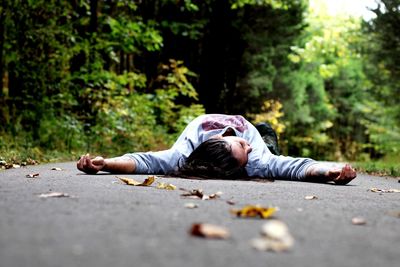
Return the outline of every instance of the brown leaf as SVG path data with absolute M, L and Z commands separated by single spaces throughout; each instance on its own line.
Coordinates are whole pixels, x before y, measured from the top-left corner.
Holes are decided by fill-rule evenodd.
M 388 189 L 384 189 L 373 188 L 369 189 L 369 191 L 377 193 L 400 193 L 400 189 L 392 189 L 394 188 Z
M 195 223 L 197 224 L 193 224 L 190 230 L 190 234 L 194 236 L 205 237 L 203 238 L 222 239 L 227 239 L 230 235 L 229 231 L 226 228 L 219 226 L 211 224 L 203 223 Z
M 223 193 L 219 191 L 215 193 L 210 195 L 204 194 L 202 189 L 194 189 L 190 191 L 184 190 L 187 192 L 183 194 L 181 194 L 181 196 L 191 198 L 199 198 L 203 200 L 215 199 L 220 197 L 222 194 Z
M 277 208 L 273 207 L 264 207 L 257 205 L 249 205 L 242 208 L 243 209 L 235 210 L 234 209 L 230 210 L 230 212 L 238 217 L 245 218 L 254 218 L 258 217 L 264 219 L 270 218 L 277 210 Z
M 34 173 L 32 174 L 27 174 L 26 177 L 29 178 L 35 178 L 39 176 L 39 173 Z
M 153 176 L 148 176 L 143 182 L 139 182 L 131 178 L 123 177 L 118 177 L 117 175 L 117 178 L 121 180 L 123 182 L 128 185 L 135 186 L 149 186 L 155 181 L 155 177 Z
M 43 193 L 38 196 L 41 198 L 57 198 L 66 197 L 70 197 L 70 195 L 65 193 L 59 192 L 51 192 L 47 193 Z

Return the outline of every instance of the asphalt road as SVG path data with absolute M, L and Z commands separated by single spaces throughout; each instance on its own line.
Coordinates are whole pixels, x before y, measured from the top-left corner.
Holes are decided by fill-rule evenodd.
M 179 188 L 174 190 L 162 190 L 155 187 L 137 187 L 121 184 L 114 174 L 85 175 L 76 170 L 73 163 L 34 166 L 0 171 L 0 267 L 23 267 L 120 266 L 149 267 L 164 266 L 179 267 L 228 266 L 232 267 L 255 266 L 377 266 L 381 267 L 400 266 L 400 193 L 371 193 L 370 188 L 389 189 L 400 189 L 398 179 L 360 175 L 347 186 L 281 181 L 264 183 L 251 181 L 196 180 L 160 177 L 156 181 L 171 183 Z M 287 224 L 296 242 L 290 251 L 282 253 L 259 251 L 250 246 L 250 240 L 260 236 L 260 230 L 266 220 L 236 218 L 228 211 L 233 208 L 240 208 L 248 204 L 279 207 L 275 217 Z M 231 238 L 224 240 L 212 240 L 191 236 L 188 232 L 192 223 L 214 223 L 230 230 Z M 212 200 L 188 199 L 182 197 L 180 188 L 191 189 L 203 189 L 206 195 L 222 191 L 221 198 Z M 40 193 L 61 192 L 71 196 L 62 198 L 40 198 Z M 362 216 L 366 221 L 365 225 L 352 225 L 352 218 Z M 188 201 L 197 204 L 199 208 L 191 209 L 183 207 Z M 129 175 L 140 182 L 148 176 Z M 26 174 L 39 173 L 38 178 L 26 178 Z M 306 200 L 306 195 L 316 195 L 318 199 Z M 53 167 L 61 167 L 61 171 L 50 170 Z M 235 205 L 227 204 L 228 199 Z

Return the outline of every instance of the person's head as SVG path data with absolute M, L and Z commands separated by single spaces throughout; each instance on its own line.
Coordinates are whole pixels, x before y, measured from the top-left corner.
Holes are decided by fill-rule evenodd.
M 182 175 L 210 178 L 224 178 L 228 179 L 235 178 L 240 178 L 246 176 L 246 173 L 244 168 L 247 163 L 248 155 L 251 151 L 251 148 L 247 142 L 242 138 L 234 136 L 228 136 L 224 137 L 220 136 L 215 136 L 199 145 L 189 156 L 179 170 Z

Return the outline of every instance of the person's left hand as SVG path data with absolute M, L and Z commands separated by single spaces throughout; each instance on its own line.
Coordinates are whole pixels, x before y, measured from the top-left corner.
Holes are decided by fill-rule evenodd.
M 335 183 L 336 184 L 340 185 L 344 185 L 348 183 L 352 180 L 357 177 L 356 171 L 352 168 L 350 164 L 346 164 L 344 167 L 328 171 L 328 175 Z

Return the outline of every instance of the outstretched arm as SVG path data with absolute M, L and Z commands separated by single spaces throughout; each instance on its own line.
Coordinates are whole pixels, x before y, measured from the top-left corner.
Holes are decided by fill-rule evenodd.
M 90 174 L 95 174 L 100 171 L 103 171 L 113 173 L 134 173 L 136 169 L 135 161 L 129 158 L 125 157 L 118 157 L 106 159 L 102 157 L 96 157 L 93 159 L 91 159 L 89 154 L 86 154 L 79 159 L 77 163 L 77 168 L 83 172 Z
M 311 165 L 306 171 L 306 175 L 305 180 L 312 182 L 327 182 L 332 181 L 340 185 L 344 185 L 348 183 L 352 180 L 357 177 L 356 171 L 348 164 L 344 164 L 346 165 L 340 167 L 331 165 L 333 164 L 319 162 L 319 163 Z

